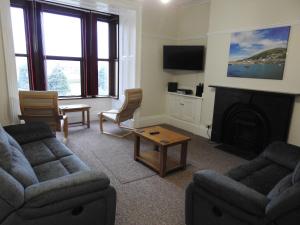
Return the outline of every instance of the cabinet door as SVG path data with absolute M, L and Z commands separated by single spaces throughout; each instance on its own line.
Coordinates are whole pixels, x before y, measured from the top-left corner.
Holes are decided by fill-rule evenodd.
M 181 112 L 180 98 L 177 96 L 173 96 L 169 95 L 168 102 L 168 110 L 169 108 L 168 113 L 169 115 L 177 118 L 180 118 Z
M 180 103 L 182 108 L 181 119 L 186 121 L 189 122 L 194 122 L 195 114 L 195 100 L 191 99 L 189 99 L 183 98 Z

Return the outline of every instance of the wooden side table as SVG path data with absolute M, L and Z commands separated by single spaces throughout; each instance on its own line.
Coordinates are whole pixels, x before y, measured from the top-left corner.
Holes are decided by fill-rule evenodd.
M 154 171 L 158 172 L 161 177 L 163 177 L 169 172 L 180 169 L 185 169 L 186 167 L 187 152 L 188 142 L 192 139 L 186 136 L 159 126 L 150 127 L 141 129 L 134 131 L 135 137 L 134 160 L 139 161 L 153 169 Z M 179 162 L 168 158 L 167 151 L 170 146 L 178 145 L 181 144 L 181 154 Z M 140 139 L 142 138 L 146 139 L 151 142 L 156 146 L 158 146 L 158 151 L 152 150 L 141 152 L 140 149 Z
M 82 114 L 82 120 L 81 122 L 77 122 L 69 123 L 70 124 L 78 124 L 87 125 L 87 128 L 90 128 L 90 113 L 89 111 L 91 107 L 87 105 L 83 104 L 75 104 L 73 105 L 60 105 L 59 108 L 61 114 L 65 115 L 66 113 L 75 112 L 81 112 Z M 86 117 L 87 117 L 85 121 L 85 111 L 86 113 Z

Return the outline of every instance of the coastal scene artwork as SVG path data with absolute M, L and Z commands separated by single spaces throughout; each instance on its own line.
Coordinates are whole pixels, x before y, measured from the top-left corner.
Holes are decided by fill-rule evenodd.
M 286 26 L 282 27 L 278 27 L 251 31 L 239 32 L 232 33 L 231 39 L 229 59 L 227 74 L 228 77 L 260 78 L 261 79 L 273 79 L 282 80 L 284 71 L 289 36 L 290 30 L 290 26 Z

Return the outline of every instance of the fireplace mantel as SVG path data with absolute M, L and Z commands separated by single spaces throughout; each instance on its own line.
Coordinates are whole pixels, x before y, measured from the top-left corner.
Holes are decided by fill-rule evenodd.
M 218 85 L 209 85 L 208 87 L 214 88 L 218 88 L 233 89 L 248 91 L 262 92 L 271 93 L 285 94 L 288 95 L 300 96 L 300 91 L 298 92 L 279 91 L 267 90 L 254 89 L 238 87 L 234 87 Z

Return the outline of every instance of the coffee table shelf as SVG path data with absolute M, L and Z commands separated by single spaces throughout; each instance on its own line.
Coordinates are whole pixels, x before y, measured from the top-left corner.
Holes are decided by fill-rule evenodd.
M 160 153 L 157 151 L 141 151 L 139 157 L 138 155 L 137 160 L 148 166 L 154 170 L 159 173 L 160 171 Z M 182 165 L 179 164 L 181 163 L 171 158 L 167 158 L 166 167 L 167 172 L 171 172 L 176 170 L 183 169 Z
M 134 159 L 146 165 L 151 168 L 155 171 L 158 172 L 161 177 L 163 177 L 169 172 L 180 169 L 186 169 L 187 150 L 188 142 L 192 139 L 186 136 L 162 127 L 158 126 L 154 126 L 141 129 L 134 131 L 135 137 L 135 144 Z M 181 151 L 180 160 L 177 161 L 169 157 L 167 153 L 170 146 L 174 146 L 177 145 L 181 145 Z M 141 138 L 145 139 L 151 142 L 158 147 L 158 151 L 155 150 L 151 151 L 140 151 L 140 142 Z

